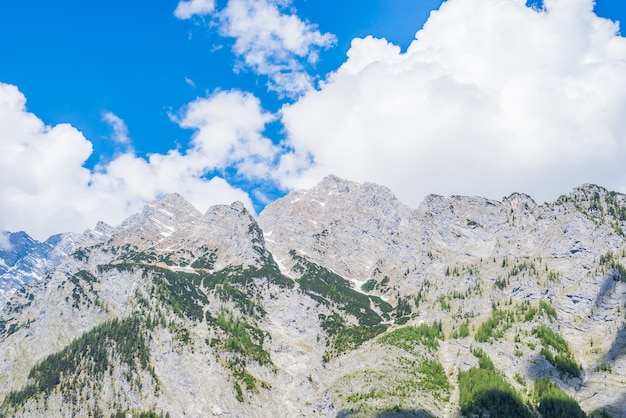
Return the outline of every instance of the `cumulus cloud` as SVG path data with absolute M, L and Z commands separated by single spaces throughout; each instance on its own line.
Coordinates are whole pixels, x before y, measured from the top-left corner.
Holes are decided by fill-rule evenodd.
M 191 139 L 193 148 L 190 156 L 198 159 L 201 164 L 218 169 L 235 168 L 240 175 L 246 178 L 251 179 L 267 177 L 274 160 L 279 150 L 272 142 L 261 134 L 266 124 L 273 120 L 273 116 L 263 111 L 260 101 L 251 94 L 238 91 L 221 91 L 207 98 L 200 98 L 190 103 L 183 108 L 178 116 L 172 118 L 182 127 L 196 130 Z
M 126 145 L 130 144 L 130 139 L 128 135 L 128 128 L 124 121 L 112 112 L 104 112 L 102 116 L 103 120 L 111 125 L 113 129 L 113 133 L 112 138 L 116 143 Z
M 268 87 L 282 95 L 295 97 L 313 88 L 313 80 L 307 71 L 307 67 L 313 65 L 317 61 L 319 49 L 328 48 L 337 41 L 334 35 L 320 32 L 315 25 L 305 22 L 290 10 L 291 0 L 229 0 L 223 9 L 215 11 L 214 2 L 195 1 L 189 2 L 180 2 L 175 12 L 176 16 L 181 19 L 187 19 L 194 15 L 212 14 L 219 27 L 220 34 L 235 40 L 233 51 L 241 60 L 236 70 L 251 70 L 257 74 L 268 77 Z
M 214 11 L 215 5 L 214 0 L 180 0 L 173 14 L 179 19 L 189 19 L 195 15 L 202 16 L 210 14 Z
M 291 2 L 287 0 L 229 0 L 227 5 L 219 14 L 221 25 L 220 30 L 223 35 L 235 39 L 233 51 L 242 58 L 245 65 L 257 73 L 269 77 L 269 88 L 288 95 L 297 95 L 312 89 L 312 79 L 305 70 L 305 63 L 314 64 L 317 59 L 317 49 L 331 47 L 336 41 L 334 35 L 328 33 L 322 34 L 315 26 L 300 19 L 297 15 L 289 13 L 287 9 Z
M 430 18 L 405 52 L 385 40 L 369 37 L 353 40 L 346 62 L 326 79 L 318 91 L 310 91 L 296 102 L 283 108 L 282 117 L 293 152 L 283 156 L 277 177 L 285 187 L 309 187 L 330 171 L 350 179 L 376 182 L 390 186 L 405 203 L 417 206 L 427 193 L 483 195 L 497 199 L 514 191 L 527 192 L 539 201 L 549 201 L 585 182 L 594 182 L 616 190 L 626 191 L 626 177 L 623 170 L 626 147 L 626 41 L 619 34 L 618 24 L 594 15 L 592 0 L 545 0 L 543 9 L 529 8 L 520 0 L 447 0 Z
M 112 160 L 91 170 L 83 166 L 92 151 L 92 145 L 78 130 L 67 124 L 48 126 L 26 109 L 26 99 L 16 86 L 0 83 L 0 196 L 0 230 L 24 230 L 41 240 L 54 233 L 69 231 L 81 231 L 94 225 L 99 220 L 115 224 L 137 211 L 147 202 L 165 193 L 179 192 L 202 211 L 214 204 L 241 201 L 254 213 L 251 200 L 247 193 L 231 185 L 215 173 L 227 167 L 236 167 L 243 177 L 266 176 L 275 151 L 269 141 L 260 134 L 271 116 L 262 111 L 259 101 L 254 96 L 235 91 L 217 93 L 209 97 L 197 99 L 181 110 L 175 119 L 181 126 L 195 130 L 189 149 L 184 153 L 172 150 L 165 154 L 151 154 L 145 159 L 128 151 L 117 156 Z M 113 123 L 120 122 L 115 117 L 109 116 Z

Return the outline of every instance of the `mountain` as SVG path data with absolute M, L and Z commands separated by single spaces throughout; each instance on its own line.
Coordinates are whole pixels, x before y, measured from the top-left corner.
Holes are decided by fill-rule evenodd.
M 67 233 L 54 235 L 43 242 L 39 242 L 22 231 L 14 233 L 4 232 L 6 239 L 5 245 L 0 247 L 0 298 L 6 298 L 10 295 L 5 295 L 26 284 L 42 279 L 46 273 L 60 264 L 72 251 L 75 247 L 98 241 L 106 238 L 112 228 L 100 221 L 93 230 L 89 230 L 82 234 Z
M 41 244 L 22 234 L 11 239 L 12 247 L 0 254 L 6 267 L 2 277 L 16 277 L 0 306 L 0 415 L 15 416 L 198 416 L 425 416 L 626 416 L 626 332 L 624 310 L 626 299 L 626 196 L 594 185 L 582 185 L 553 203 L 538 205 L 527 195 L 515 193 L 499 201 L 477 197 L 429 195 L 416 210 L 401 203 L 387 187 L 329 176 L 312 189 L 293 192 L 267 206 L 256 220 L 241 203 L 213 206 L 203 214 L 177 194 L 164 195 L 115 228 L 102 224 L 82 234 L 65 234 Z M 18 261 L 30 258 L 41 266 L 29 281 L 18 278 Z

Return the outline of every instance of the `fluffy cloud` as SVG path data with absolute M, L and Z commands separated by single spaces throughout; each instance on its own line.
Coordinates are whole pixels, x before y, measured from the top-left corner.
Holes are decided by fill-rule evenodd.
M 416 207 L 426 194 L 475 194 L 498 198 L 515 191 L 527 192 L 540 201 L 549 201 L 583 182 L 592 182 L 626 192 L 626 177 L 623 170 L 626 147 L 626 40 L 618 35 L 618 25 L 593 14 L 593 0 L 546 0 L 542 10 L 527 7 L 521 0 L 447 0 L 429 19 L 405 53 L 385 40 L 370 37 L 353 40 L 346 62 L 326 79 L 319 91 L 310 91 L 295 103 L 282 109 L 282 118 L 294 152 L 282 157 L 278 178 L 286 187 L 308 187 L 330 172 L 355 180 L 377 182 L 389 186 L 406 202 Z
M 179 116 L 172 118 L 182 127 L 196 130 L 191 140 L 193 148 L 188 157 L 196 159 L 199 164 L 219 169 L 235 168 L 240 175 L 250 179 L 266 177 L 279 149 L 269 140 L 260 134 L 273 117 L 263 111 L 259 100 L 253 95 L 236 91 L 228 92 L 219 92 L 208 98 L 201 98 L 192 102 L 183 108 Z
M 221 28 L 222 35 L 235 38 L 234 52 L 243 58 L 245 65 L 261 75 L 269 76 L 269 88 L 288 95 L 297 95 L 312 89 L 312 79 L 305 70 L 305 61 L 312 65 L 317 59 L 316 48 L 328 48 L 334 44 L 336 38 L 331 34 L 323 34 L 317 30 L 315 26 L 303 21 L 295 14 L 289 14 L 282 11 L 291 2 L 287 0 L 229 0 L 225 9 L 220 12 Z
M 175 16 L 180 19 L 190 19 L 192 16 L 197 15 L 201 16 L 209 14 L 213 12 L 215 7 L 214 0 L 181 0 L 178 4 L 174 12 Z
M 289 12 L 290 0 L 229 0 L 224 8 L 213 13 L 213 3 L 208 7 L 201 7 L 202 1 L 180 2 L 174 14 L 179 18 L 186 19 L 195 14 L 202 15 L 212 13 L 218 23 L 220 32 L 224 37 L 234 38 L 233 52 L 241 59 L 240 69 L 250 69 L 259 75 L 268 77 L 268 87 L 282 95 L 295 97 L 313 88 L 313 81 L 306 68 L 317 61 L 317 51 L 321 48 L 328 48 L 336 42 L 335 36 L 327 33 L 323 34 L 313 25 L 302 20 L 296 15 Z M 183 5 L 185 10 L 179 11 Z
M 117 156 L 111 161 L 91 171 L 83 166 L 92 151 L 92 144 L 78 131 L 69 125 L 48 126 L 27 110 L 25 97 L 15 86 L 0 83 L 0 196 L 0 230 L 25 230 L 39 239 L 64 231 L 79 231 L 92 226 L 99 220 L 115 224 L 137 211 L 147 202 L 165 193 L 179 192 L 201 210 L 215 204 L 242 201 L 253 212 L 252 203 L 247 193 L 230 185 L 223 179 L 211 174 L 228 167 L 236 167 L 243 177 L 265 176 L 275 152 L 272 144 L 259 133 L 271 117 L 263 112 L 257 99 L 253 96 L 238 92 L 219 92 L 209 97 L 198 99 L 182 109 L 176 120 L 181 126 L 195 130 L 188 150 L 184 153 L 172 150 L 166 154 L 154 154 L 141 158 L 128 151 Z M 111 114 L 108 118 L 114 126 L 126 126 L 123 121 Z
M 77 208 L 64 207 L 68 200 L 80 195 L 85 189 L 89 181 L 90 172 L 82 166 L 92 151 L 92 145 L 73 127 L 63 124 L 52 127 L 46 126 L 34 115 L 25 110 L 25 98 L 15 86 L 0 83 L 0 164 L 0 211 L 1 229 L 21 229 L 38 232 L 45 230 L 51 232 L 56 227 L 83 216 Z

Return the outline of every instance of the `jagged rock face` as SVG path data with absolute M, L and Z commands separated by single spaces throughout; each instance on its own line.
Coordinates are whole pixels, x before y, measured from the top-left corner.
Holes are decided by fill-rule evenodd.
M 9 290 L 38 279 L 42 277 L 50 263 L 47 262 L 48 257 L 60 240 L 60 236 L 55 236 L 43 243 L 35 240 L 22 231 L 16 233 L 6 233 L 7 240 L 7 244 L 6 248 L 0 248 L 0 292 L 3 293 Z
M 293 249 L 343 276 L 359 282 L 369 279 L 373 274 L 389 265 L 392 269 L 401 265 L 414 264 L 418 259 L 422 246 L 410 229 L 411 209 L 397 200 L 388 188 L 370 183 L 361 184 L 340 179 L 331 175 L 311 190 L 294 192 L 268 205 L 259 216 L 259 224 L 264 232 L 268 248 L 287 272 L 291 269 L 293 262 L 288 254 Z
M 54 235 L 43 242 L 37 241 L 24 232 L 6 233 L 8 240 L 6 248 L 0 248 L 0 297 L 6 299 L 8 295 L 2 295 L 6 292 L 10 293 L 21 286 L 42 279 L 47 272 L 55 268 L 72 253 L 75 248 L 94 245 L 105 240 L 110 237 L 114 228 L 100 221 L 93 230 L 88 230 L 81 234 L 67 233 Z
M 40 243 L 18 234 L 11 251 L 0 252 L 8 275 L 23 260 L 38 260 L 37 281 L 6 293 L 0 314 L 0 414 L 20 416 L 107 416 L 119 412 L 154 412 L 178 416 L 374 416 L 378 414 L 451 417 L 478 412 L 464 402 L 473 373 L 482 373 L 483 380 L 500 379 L 499 388 L 512 394 L 509 400 L 531 415 L 544 410 L 534 382 L 545 378 L 576 399 L 586 411 L 601 410 L 618 417 L 626 410 L 626 388 L 621 378 L 626 372 L 624 309 L 626 298 L 626 255 L 623 229 L 626 225 L 626 196 L 585 184 L 551 204 L 538 205 L 528 196 L 516 193 L 499 201 L 475 197 L 429 195 L 416 210 L 401 204 L 387 188 L 369 183 L 361 184 L 329 176 L 313 189 L 294 192 L 268 206 L 256 221 L 240 203 L 210 207 L 204 215 L 177 194 L 165 195 L 115 228 L 102 223 L 82 234 L 65 234 Z M 577 403 L 559 395 L 568 409 Z M 499 416 L 493 405 L 484 406 L 492 416 Z

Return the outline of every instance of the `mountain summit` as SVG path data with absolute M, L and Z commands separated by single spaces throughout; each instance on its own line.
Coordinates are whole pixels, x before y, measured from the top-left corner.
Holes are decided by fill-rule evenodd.
M 537 205 L 531 197 L 517 192 L 499 201 L 477 197 L 429 195 L 415 210 L 401 203 L 387 187 L 329 176 L 310 190 L 295 191 L 268 205 L 256 220 L 239 202 L 211 207 L 203 214 L 177 194 L 164 195 L 116 227 L 101 224 L 82 234 L 64 234 L 40 244 L 22 233 L 8 235 L 11 246 L 0 251 L 4 295 L 0 308 L 0 414 L 10 416 L 297 416 L 438 416 L 622 416 L 626 408 L 626 355 L 624 308 L 626 300 L 626 196 L 587 184 L 549 204 Z

